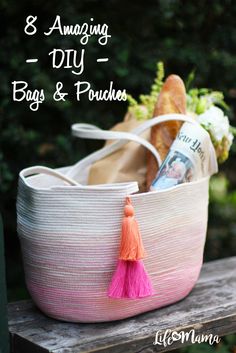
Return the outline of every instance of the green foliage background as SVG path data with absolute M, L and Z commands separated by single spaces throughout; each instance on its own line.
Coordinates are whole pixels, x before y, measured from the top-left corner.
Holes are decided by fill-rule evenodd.
M 116 88 L 125 89 L 135 97 L 142 93 L 147 93 L 155 75 L 156 61 L 163 60 L 167 73 L 175 73 L 186 79 L 190 71 L 195 70 L 196 76 L 195 87 L 210 87 L 224 92 L 228 104 L 232 107 L 231 122 L 236 125 L 234 114 L 236 98 L 236 4 L 233 0 L 197 1 L 171 0 L 148 1 L 84 0 L 70 2 L 66 1 L 26 1 L 0 0 L 2 18 L 0 22 L 1 36 L 0 47 L 1 93 L 0 120 L 0 195 L 1 208 L 5 224 L 8 287 L 10 300 L 22 298 L 27 296 L 23 281 L 23 276 L 16 230 L 15 203 L 18 173 L 23 167 L 39 164 L 56 167 L 72 164 L 102 144 L 85 141 L 77 141 L 70 136 L 70 125 L 75 122 L 85 122 L 94 123 L 106 129 L 122 119 L 127 109 L 127 102 L 89 102 L 85 95 L 81 102 L 76 102 L 74 83 L 78 80 L 90 81 L 95 89 L 105 89 L 112 79 Z M 236 149 L 234 144 L 230 158 L 221 169 L 221 176 L 212 183 L 208 238 L 206 245 L 205 260 L 209 260 L 236 255 L 236 184 L 235 175 Z M 55 34 L 48 37 L 42 35 L 53 23 L 57 13 L 65 24 L 83 23 L 93 17 L 96 23 L 108 23 L 112 37 L 104 48 L 92 39 L 86 48 L 85 72 L 79 78 L 66 69 L 52 70 L 48 53 L 54 48 L 70 48 L 81 49 L 78 37 L 61 37 Z M 12 102 L 12 87 L 10 83 L 14 80 L 26 80 L 32 88 L 45 88 L 47 99 L 36 112 L 32 112 L 25 103 Z M 33 36 L 27 36 L 24 32 L 25 19 L 28 14 L 38 15 L 38 33 Z M 65 103 L 52 101 L 51 97 L 57 81 L 62 81 L 69 97 Z M 105 64 L 96 64 L 96 58 L 109 56 L 109 62 Z M 26 64 L 25 59 L 35 57 L 39 59 L 38 64 Z

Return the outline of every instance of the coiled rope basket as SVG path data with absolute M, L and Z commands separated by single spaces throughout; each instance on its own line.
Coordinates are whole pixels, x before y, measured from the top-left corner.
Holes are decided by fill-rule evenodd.
M 102 322 L 126 318 L 173 303 L 187 296 L 196 283 L 202 265 L 208 215 L 208 196 L 209 176 L 196 181 L 179 185 L 166 190 L 137 193 L 138 187 L 136 182 L 86 186 L 89 169 L 94 162 L 117 150 L 129 141 L 135 141 L 151 151 L 161 164 L 160 156 L 150 143 L 138 136 L 145 130 L 158 123 L 170 120 L 194 121 L 185 115 L 175 114 L 154 118 L 139 126 L 130 133 L 120 132 L 107 132 L 85 124 L 76 124 L 71 127 L 76 137 L 116 139 L 113 143 L 92 154 L 73 166 L 55 170 L 43 167 L 32 167 L 20 171 L 17 205 L 18 232 L 22 250 L 27 287 L 36 305 L 47 315 L 54 318 L 74 322 Z M 124 298 L 112 298 L 108 296 L 108 288 L 117 265 L 124 206 L 127 198 L 131 201 L 147 255 L 143 262 L 154 289 L 153 295 L 136 299 Z M 211 158 L 215 159 L 214 147 Z

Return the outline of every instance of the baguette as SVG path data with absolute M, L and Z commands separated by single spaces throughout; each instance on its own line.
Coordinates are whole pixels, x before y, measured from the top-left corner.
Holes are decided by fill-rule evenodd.
M 154 111 L 154 116 L 176 113 L 182 114 L 186 114 L 186 93 L 185 86 L 182 80 L 179 76 L 175 75 L 170 75 L 166 80 L 159 95 Z M 170 147 L 176 136 L 183 122 L 177 121 L 170 121 L 168 122 L 162 123 L 152 127 L 151 132 L 151 142 L 155 147 L 158 151 L 162 160 L 164 160 L 168 152 Z M 155 159 L 149 151 L 147 159 L 147 190 L 149 190 L 152 183 L 158 171 L 158 167 Z

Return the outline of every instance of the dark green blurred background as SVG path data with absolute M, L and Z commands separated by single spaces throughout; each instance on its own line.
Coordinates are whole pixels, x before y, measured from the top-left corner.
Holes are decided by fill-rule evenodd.
M 80 102 L 76 102 L 74 83 L 78 80 L 90 81 L 94 89 L 104 89 L 109 86 L 109 81 L 113 80 L 116 88 L 125 89 L 135 97 L 142 93 L 147 93 L 154 78 L 157 60 L 164 61 L 167 74 L 175 73 L 186 79 L 190 71 L 195 70 L 196 74 L 195 87 L 210 87 L 224 92 L 227 103 L 232 107 L 231 122 L 236 126 L 234 115 L 236 104 L 236 2 L 228 0 L 203 1 L 166 0 L 152 1 L 104 1 L 100 0 L 54 1 L 33 1 L 29 3 L 25 0 L 18 1 L 2 0 L 0 28 L 1 32 L 0 59 L 1 80 L 0 89 L 1 96 L 0 119 L 0 179 L 1 209 L 5 225 L 8 292 L 9 301 L 27 297 L 23 276 L 20 251 L 16 233 L 16 222 L 15 205 L 18 173 L 23 167 L 38 164 L 54 167 L 72 164 L 102 144 L 85 141 L 77 141 L 70 136 L 70 125 L 75 122 L 85 122 L 94 123 L 104 128 L 109 128 L 122 119 L 127 109 L 127 102 L 89 102 L 85 96 Z M 229 256 L 236 255 L 236 149 L 234 145 L 229 159 L 221 168 L 221 175 L 212 182 L 209 227 L 205 255 L 205 261 Z M 57 13 L 65 24 L 81 23 L 94 17 L 94 23 L 108 23 L 112 37 L 104 48 L 91 40 L 86 47 L 85 68 L 83 75 L 76 76 L 66 69 L 55 70 L 51 68 L 48 53 L 54 48 L 70 48 L 81 49 L 79 38 L 72 36 L 61 37 L 54 34 L 47 38 L 41 34 L 52 25 Z M 44 88 L 48 97 L 37 112 L 31 112 L 26 102 L 21 103 L 13 102 L 11 80 L 26 80 L 32 88 Z M 57 81 L 62 81 L 69 97 L 65 103 L 58 103 L 50 99 Z M 25 19 L 30 14 L 38 16 L 36 36 L 28 36 L 24 33 Z M 38 64 L 26 64 L 25 59 L 34 57 L 39 59 Z M 95 60 L 100 57 L 109 57 L 108 63 L 98 64 Z

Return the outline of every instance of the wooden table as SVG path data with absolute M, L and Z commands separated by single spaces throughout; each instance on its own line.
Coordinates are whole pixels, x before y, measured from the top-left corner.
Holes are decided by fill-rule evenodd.
M 193 291 L 187 298 L 176 304 L 131 318 L 111 323 L 81 324 L 64 323 L 48 318 L 35 308 L 31 301 L 25 301 L 9 304 L 9 330 L 11 338 L 12 353 L 44 353 L 48 352 L 59 353 L 111 352 L 116 353 L 147 353 L 168 351 L 192 343 L 187 341 L 183 344 L 179 341 L 175 341 L 172 345 L 165 348 L 158 345 L 153 345 L 157 331 L 164 331 L 168 329 L 175 331 L 182 331 L 187 332 L 194 328 L 196 334 L 212 334 L 221 336 L 236 332 L 236 257 L 233 257 L 204 264 L 199 281 Z

